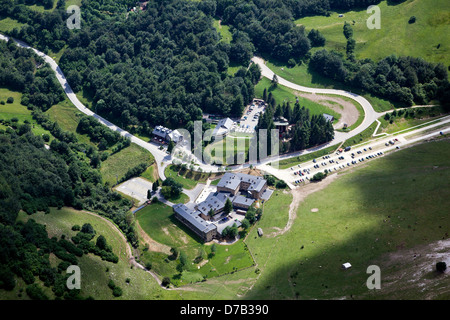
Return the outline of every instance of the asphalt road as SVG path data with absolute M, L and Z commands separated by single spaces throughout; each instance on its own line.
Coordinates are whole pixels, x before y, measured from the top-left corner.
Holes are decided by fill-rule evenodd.
M 276 156 L 271 158 L 267 158 L 259 162 L 257 167 L 264 170 L 278 177 L 284 176 L 283 171 L 268 166 L 267 163 L 283 159 L 290 158 L 317 151 L 332 145 L 336 145 L 350 138 L 359 134 L 366 129 L 384 113 L 377 113 L 366 99 L 356 94 L 342 90 L 311 88 L 298 85 L 288 81 L 281 77 L 277 76 L 280 84 L 295 90 L 317 94 L 329 94 L 338 95 L 350 98 L 358 102 L 364 110 L 364 120 L 358 127 L 347 133 L 335 131 L 335 138 L 331 141 L 323 145 L 282 156 Z M 98 121 L 113 130 L 118 132 L 123 136 L 130 138 L 131 142 L 136 144 L 149 151 L 154 157 L 157 164 L 159 175 L 161 179 L 165 180 L 164 170 L 172 161 L 172 156 L 164 151 L 160 150 L 158 145 L 147 142 L 131 134 L 98 115 L 83 105 L 76 96 L 60 68 L 52 58 L 20 40 L 12 39 L 21 47 L 31 49 L 48 63 L 54 71 L 58 81 L 61 85 L 69 99 L 75 106 L 78 110 L 87 115 L 95 117 Z M 260 66 L 264 77 L 271 79 L 275 73 L 266 66 L 264 60 L 258 57 L 255 57 L 251 60 Z M 201 169 L 204 172 L 217 172 L 221 167 L 202 163 L 197 160 L 198 165 L 195 170 Z M 249 164 L 245 164 L 232 167 L 231 170 L 238 170 L 249 166 Z M 8 41 L 9 37 L 0 34 L 0 40 Z M 287 181 L 292 188 L 294 186 L 288 181 Z

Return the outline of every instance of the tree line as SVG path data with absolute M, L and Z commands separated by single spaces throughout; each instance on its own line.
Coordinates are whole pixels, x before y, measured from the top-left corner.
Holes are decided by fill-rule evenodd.
M 258 121 L 257 129 L 266 129 L 271 130 L 276 128 L 275 122 L 282 117 L 287 120 L 291 128 L 285 132 L 280 134 L 280 153 L 292 152 L 301 150 L 325 143 L 331 141 L 334 137 L 334 130 L 331 122 L 327 120 L 321 115 L 310 115 L 309 109 L 302 107 L 297 101 L 292 108 L 289 102 L 284 102 L 281 105 L 277 104 L 270 91 L 267 96 L 268 106 L 263 114 Z M 271 145 L 271 140 L 269 135 L 267 145 Z

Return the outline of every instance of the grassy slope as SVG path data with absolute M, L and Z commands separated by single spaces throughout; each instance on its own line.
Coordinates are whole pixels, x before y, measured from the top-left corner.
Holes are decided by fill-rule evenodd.
M 139 270 L 130 268 L 125 253 L 125 244 L 117 233 L 104 221 L 99 218 L 87 214 L 81 211 L 77 211 L 69 208 L 64 208 L 61 210 L 52 209 L 50 214 L 46 215 L 42 213 L 38 213 L 31 216 L 21 213 L 19 219 L 24 221 L 30 218 L 34 219 L 39 223 L 45 224 L 50 237 L 54 236 L 59 237 L 64 233 L 69 238 L 77 233 L 70 229 L 75 224 L 81 225 L 85 223 L 91 223 L 99 236 L 101 233 L 113 247 L 114 252 L 120 257 L 119 262 L 115 264 L 109 262 L 103 261 L 98 257 L 90 254 L 86 255 L 79 259 L 79 264 L 81 271 L 81 296 L 92 296 L 96 299 L 119 299 L 113 297 L 112 292 L 107 285 L 110 278 L 123 289 L 124 294 L 120 299 L 158 299 L 162 293 L 168 298 L 170 298 L 177 293 L 163 292 L 150 275 Z M 126 278 L 130 278 L 130 285 L 125 282 Z M 109 268 L 108 272 L 105 270 Z
M 324 189 L 311 195 L 300 205 L 294 225 L 289 232 L 277 239 L 253 240 L 250 236 L 248 245 L 252 251 L 260 250 L 262 255 L 269 258 L 264 272 L 254 289 L 248 294 L 246 298 L 267 299 L 284 299 L 299 298 L 303 299 L 351 297 L 363 298 L 370 293 L 365 284 L 367 277 L 366 268 L 385 253 L 395 252 L 400 248 L 409 248 L 441 239 L 450 228 L 450 220 L 447 213 L 448 199 L 450 195 L 450 162 L 450 144 L 445 140 L 420 145 L 397 152 L 391 155 L 374 161 L 343 176 Z M 416 299 L 421 299 L 420 290 L 403 292 L 399 283 L 396 298 L 406 297 Z M 345 273 L 339 267 L 345 262 L 349 262 L 354 266 Z M 378 293 L 371 292 L 371 298 L 382 297 L 383 289 Z M 383 261 L 377 261 L 383 273 Z M 318 208 L 320 212 L 312 213 L 311 208 Z M 251 232 L 256 236 L 256 230 Z M 438 170 L 432 168 L 437 165 Z
M 381 29 L 367 29 L 366 20 L 372 15 L 364 9 L 347 12 L 331 12 L 330 17 L 320 16 L 307 17 L 297 20 L 296 23 L 304 25 L 307 32 L 313 28 L 318 29 L 325 37 L 327 41 L 325 48 L 332 49 L 345 53 L 346 40 L 342 32 L 345 20 L 353 24 L 354 36 L 356 43 L 356 55 L 358 59 L 370 58 L 374 60 L 379 60 L 391 54 L 406 55 L 423 58 L 431 62 L 440 62 L 448 64 L 448 56 L 450 52 L 450 37 L 448 31 L 448 25 L 450 21 L 450 3 L 445 0 L 409 0 L 397 5 L 389 5 L 387 1 L 383 1 L 378 5 L 381 10 Z M 408 19 L 414 15 L 417 19 L 414 24 L 409 24 Z M 345 17 L 339 18 L 339 13 L 343 13 Z M 436 48 L 440 44 L 440 49 Z
M 124 149 L 117 153 L 110 155 L 107 160 L 102 163 L 100 171 L 102 175 L 104 182 L 108 182 L 113 186 L 116 182 L 116 174 L 119 179 L 125 175 L 128 170 L 140 164 L 141 163 L 145 163 L 149 166 L 155 161 L 151 153 L 140 147 L 135 144 L 131 144 L 130 146 Z

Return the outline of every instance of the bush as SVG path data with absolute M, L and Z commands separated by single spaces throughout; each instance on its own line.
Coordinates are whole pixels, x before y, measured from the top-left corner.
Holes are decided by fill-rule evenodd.
M 119 297 L 122 296 L 123 292 L 121 288 L 116 286 L 116 288 L 115 286 L 113 290 L 113 294 L 115 297 Z
M 74 225 L 73 227 L 72 225 L 72 230 L 75 231 L 80 231 L 81 229 L 82 228 L 78 225 Z
M 408 23 L 411 24 L 415 23 L 416 21 L 416 17 L 415 16 L 411 16 L 409 19 Z
M 283 189 L 287 187 L 287 185 L 283 180 L 279 180 L 276 184 L 276 188 L 279 189 Z
M 167 287 L 170 285 L 171 281 L 169 277 L 164 277 L 161 284 L 162 286 Z
M 319 172 L 315 174 L 311 179 L 311 181 L 319 181 L 323 180 L 326 176 L 326 174 L 321 172 Z
M 12 104 L 14 102 L 14 98 L 12 97 L 8 97 L 6 102 L 9 104 Z
M 438 262 L 436 265 L 436 271 L 441 272 L 441 273 L 445 272 L 445 271 L 447 267 L 446 262 Z

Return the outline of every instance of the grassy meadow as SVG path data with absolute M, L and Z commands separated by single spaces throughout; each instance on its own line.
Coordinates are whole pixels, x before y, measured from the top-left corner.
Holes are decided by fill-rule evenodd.
M 450 194 L 450 165 L 449 161 L 450 145 L 447 140 L 419 145 L 396 152 L 388 156 L 372 161 L 367 165 L 339 174 L 341 176 L 324 189 L 309 196 L 300 205 L 295 222 L 287 233 L 277 238 L 257 238 L 255 229 L 250 233 L 247 243 L 258 259 L 258 255 L 266 257 L 267 262 L 259 280 L 246 297 L 252 299 L 347 299 L 386 298 L 383 291 L 383 277 L 399 276 L 403 270 L 396 270 L 391 268 L 384 273 L 384 265 L 389 263 L 381 258 L 387 254 L 391 254 L 446 238 L 450 229 L 450 220 L 447 213 L 448 201 Z M 378 264 L 382 271 L 382 289 L 371 293 L 365 285 L 367 277 L 366 270 L 370 264 Z M 423 298 L 419 289 L 401 290 L 408 279 L 403 279 L 391 285 L 397 288 L 396 298 L 419 299 Z M 349 261 L 353 267 L 349 270 L 343 272 L 340 265 Z M 414 272 L 414 263 L 405 266 Z M 430 268 L 434 265 L 435 261 L 430 261 Z M 319 209 L 315 213 L 310 209 Z
M 376 61 L 392 54 L 419 57 L 431 62 L 439 62 L 447 64 L 450 50 L 450 36 L 448 32 L 448 26 L 450 22 L 450 3 L 445 0 L 408 0 L 398 4 L 393 4 L 388 1 L 383 1 L 379 3 L 381 23 L 381 29 L 368 29 L 366 21 L 373 13 L 367 13 L 366 8 L 345 12 L 331 12 L 329 17 L 321 16 L 306 17 L 296 20 L 296 24 L 305 26 L 307 32 L 313 28 L 319 30 L 326 38 L 325 49 L 334 50 L 345 53 L 346 49 L 346 40 L 343 34 L 343 26 L 345 21 L 351 23 L 354 31 L 354 38 L 356 42 L 356 59 L 370 58 Z M 407 22 L 411 16 L 416 16 L 416 22 L 411 24 Z M 343 17 L 338 16 L 343 13 Z

